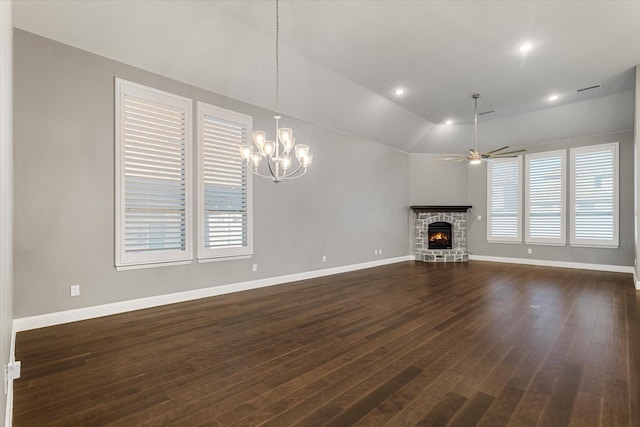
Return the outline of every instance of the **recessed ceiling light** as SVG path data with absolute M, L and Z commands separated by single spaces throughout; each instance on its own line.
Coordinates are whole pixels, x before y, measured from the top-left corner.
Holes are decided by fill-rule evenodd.
M 405 92 L 406 91 L 402 88 L 398 88 L 394 90 L 396 91 L 394 92 L 396 96 L 400 96 L 404 94 Z
M 525 53 L 531 50 L 532 46 L 534 45 L 530 44 L 532 43 L 526 42 L 522 44 L 519 49 L 521 51 L 519 52 Z
M 551 101 L 555 101 L 559 99 L 559 96 L 554 94 L 554 95 L 549 96 L 548 100 Z
M 451 125 L 453 122 L 453 120 L 448 120 L 444 123 L 447 125 Z

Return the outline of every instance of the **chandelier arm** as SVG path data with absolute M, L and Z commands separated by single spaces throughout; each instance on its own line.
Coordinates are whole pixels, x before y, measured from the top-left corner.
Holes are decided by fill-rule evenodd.
M 286 173 L 283 178 L 287 178 L 292 176 L 296 174 L 302 168 L 302 164 L 299 164 L 295 171 L 292 172 L 287 175 Z
M 275 119 L 276 121 L 276 132 L 274 140 L 275 142 L 275 172 L 274 177 L 279 180 L 280 170 L 280 143 L 281 145 L 279 134 L 279 122 L 281 117 L 276 113 Z M 271 169 L 271 165 L 270 166 Z
M 265 178 L 272 178 L 272 176 L 270 175 L 263 174 L 254 169 L 253 169 L 249 167 L 248 166 L 248 170 L 254 175 Z
M 266 158 L 269 171 L 271 175 L 274 179 L 278 180 L 279 178 L 274 172 L 272 168 L 270 159 L 268 158 Z
M 306 174 L 307 170 L 307 168 L 304 168 L 303 172 L 298 175 L 294 176 L 293 175 L 301 169 L 299 167 L 296 171 L 291 174 L 287 175 L 280 179 L 287 180 L 296 179 L 301 177 Z

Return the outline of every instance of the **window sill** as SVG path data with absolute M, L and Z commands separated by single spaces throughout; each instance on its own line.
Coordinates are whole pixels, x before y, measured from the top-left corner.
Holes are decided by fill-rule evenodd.
M 162 262 L 148 263 L 142 264 L 124 265 L 116 266 L 116 271 L 122 271 L 142 269 L 148 268 L 161 267 L 181 265 L 187 265 L 192 263 L 192 260 L 183 260 L 185 261 Z
M 619 248 L 619 244 L 592 244 L 584 243 L 586 244 L 576 243 L 571 243 L 570 246 L 573 247 L 593 248 L 596 249 L 617 249 Z
M 558 247 L 562 246 L 566 246 L 566 242 L 552 242 L 532 241 L 528 241 L 524 240 L 526 245 L 545 246 L 558 246 Z
M 253 254 L 248 254 L 246 255 L 241 255 L 225 256 L 206 258 L 198 258 L 198 263 L 205 263 L 223 261 L 246 259 L 252 258 Z

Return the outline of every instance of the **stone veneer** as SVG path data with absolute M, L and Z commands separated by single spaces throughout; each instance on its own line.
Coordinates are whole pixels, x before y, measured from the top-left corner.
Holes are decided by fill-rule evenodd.
M 464 262 L 468 261 L 467 243 L 467 211 L 461 212 L 422 212 L 416 209 L 415 214 L 415 249 L 417 261 L 432 262 Z M 428 228 L 429 224 L 440 221 L 451 223 L 453 242 L 452 249 L 428 249 Z

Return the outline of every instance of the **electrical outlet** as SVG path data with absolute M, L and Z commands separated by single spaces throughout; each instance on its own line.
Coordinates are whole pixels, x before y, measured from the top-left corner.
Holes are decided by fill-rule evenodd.
M 258 270 L 258 266 L 257 264 L 253 264 L 252 268 L 253 272 L 256 272 Z
M 482 218 L 481 214 L 480 216 L 479 214 L 477 217 L 477 221 L 478 219 L 480 221 Z
M 7 365 L 8 376 L 8 380 L 12 380 L 19 379 L 21 374 L 21 362 L 19 361 L 13 361 Z
M 9 383 L 14 381 L 16 379 L 20 378 L 21 366 L 21 361 L 13 361 L 4 366 L 3 374 L 4 390 L 6 395 L 8 393 L 8 389 Z
M 382 249 L 378 249 L 378 254 L 381 255 L 382 255 Z
M 71 285 L 70 288 L 70 295 L 73 297 L 79 296 L 80 294 L 80 285 Z
M 532 254 L 533 250 L 532 252 L 532 248 L 528 248 L 528 254 Z
M 323 255 L 322 260 L 323 263 L 325 263 L 327 258 L 325 257 L 327 256 Z
M 378 251 L 376 248 L 374 251 L 374 255 L 378 255 Z

